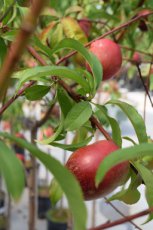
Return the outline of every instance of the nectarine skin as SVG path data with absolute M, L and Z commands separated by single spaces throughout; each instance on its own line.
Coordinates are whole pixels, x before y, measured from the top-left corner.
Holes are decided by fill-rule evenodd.
M 103 80 L 105 80 L 109 79 L 115 75 L 120 69 L 122 64 L 122 57 L 121 50 L 118 44 L 113 41 L 109 39 L 99 39 L 92 43 L 89 49 L 99 60 L 101 62 L 103 69 Z M 87 69 L 90 70 L 89 66 L 87 64 Z
M 95 178 L 97 170 L 100 164 L 107 155 L 111 154 L 112 152 L 120 148 L 112 141 L 103 140 L 99 141 L 98 141 L 93 144 L 83 147 L 77 150 L 71 155 L 66 164 L 66 166 L 75 176 L 78 180 L 82 189 L 84 195 L 84 199 L 87 200 L 91 200 L 99 198 L 104 196 L 108 194 L 114 190 L 115 188 L 121 184 L 127 175 L 129 170 L 129 162 L 124 162 L 117 165 L 110 169 L 102 181 L 96 189 L 95 184 Z

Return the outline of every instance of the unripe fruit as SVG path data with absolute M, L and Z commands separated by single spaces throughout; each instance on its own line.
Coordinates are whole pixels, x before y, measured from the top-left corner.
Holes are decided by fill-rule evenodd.
M 132 59 L 133 63 L 137 64 L 141 64 L 142 60 L 141 56 L 139 52 L 135 52 L 133 55 Z
M 120 69 L 122 64 L 122 57 L 121 50 L 117 43 L 109 39 L 99 39 L 101 40 L 96 40 L 96 41 L 92 43 L 89 49 L 93 54 L 97 56 L 97 57 L 101 63 L 103 68 L 103 80 L 105 80 L 109 79 L 115 75 Z M 90 72 L 90 68 L 87 64 L 87 68 Z
M 71 155 L 66 164 L 66 166 L 75 176 L 79 182 L 83 192 L 85 201 L 86 200 L 90 200 L 99 198 L 104 196 L 108 194 L 113 191 L 116 187 L 120 185 L 126 177 L 128 173 L 129 169 L 129 164 L 127 161 L 119 164 L 110 169 L 105 176 L 103 180 L 96 189 L 95 182 L 95 178 L 97 170 L 100 164 L 107 155 L 112 154 L 114 154 L 112 152 L 120 148 L 112 141 L 102 140 L 98 141 L 93 144 L 83 147 L 77 150 Z

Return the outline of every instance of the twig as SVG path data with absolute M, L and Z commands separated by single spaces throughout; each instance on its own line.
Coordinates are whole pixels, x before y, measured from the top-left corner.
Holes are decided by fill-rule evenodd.
M 152 107 L 153 107 L 153 103 L 151 97 L 149 93 L 149 91 L 146 85 L 145 84 L 141 74 L 141 70 L 139 64 L 136 64 L 138 70 L 139 76 L 141 80 L 147 95 L 148 95 L 148 97 L 150 101 Z
M 104 197 L 105 201 L 118 213 L 123 217 L 127 217 L 117 208 L 115 207 L 117 206 L 113 205 L 113 203 L 109 201 L 106 197 Z M 129 221 L 133 226 L 136 226 L 134 227 L 140 230 L 143 230 L 131 220 Z
M 144 55 L 152 57 L 152 54 L 141 50 L 131 48 L 131 47 L 120 45 L 121 48 L 124 49 L 134 52 L 136 51 L 137 52 L 144 54 Z
M 48 119 L 51 113 L 51 112 L 53 109 L 55 105 L 55 104 L 56 103 L 52 104 L 51 105 L 47 111 L 44 117 L 40 120 L 35 122 L 34 127 L 33 125 L 32 129 L 35 130 L 42 126 Z
M 16 37 L 15 41 L 11 44 L 10 50 L 7 54 L 3 64 L 2 68 L 0 72 L 0 99 L 7 88 L 9 84 L 10 77 L 14 70 L 16 65 L 20 59 L 21 56 L 27 44 L 29 38 L 33 32 L 37 24 L 37 19 L 46 1 L 39 0 L 35 0 L 32 5 L 30 9 L 29 13 L 23 22 L 23 23 L 19 32 Z
M 1 107 L 0 111 L 0 115 L 2 115 L 5 110 L 20 96 L 24 93 L 26 89 L 32 86 L 35 82 L 36 81 L 31 81 L 31 82 L 24 85 L 22 89 L 19 90 L 17 94 L 8 100 L 5 105 Z
M 151 208 L 150 208 L 136 214 L 131 215 L 126 217 L 112 222 L 107 224 L 108 223 L 100 225 L 94 228 L 87 229 L 90 230 L 101 230 L 116 226 L 122 224 L 126 222 L 128 222 L 134 219 L 147 215 L 152 212 L 153 212 L 153 207 Z
M 133 64 L 135 64 L 133 60 L 134 59 L 131 59 L 124 57 L 122 58 L 124 61 L 131 62 Z M 153 62 L 151 61 L 142 60 L 141 63 L 152 64 L 153 64 Z
M 151 62 L 150 65 L 150 66 L 147 78 L 146 85 L 147 89 L 149 90 L 149 84 L 151 72 L 152 64 Z M 147 98 L 147 94 L 145 91 L 144 104 L 144 112 L 143 116 L 144 114 L 143 118 L 144 116 L 144 122 L 146 119 L 146 104 Z M 153 52 L 152 54 L 152 61 L 153 63 Z

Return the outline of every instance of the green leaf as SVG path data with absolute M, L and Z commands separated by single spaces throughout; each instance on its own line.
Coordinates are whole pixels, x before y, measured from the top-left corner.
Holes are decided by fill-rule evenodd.
M 122 190 L 111 197 L 110 196 L 109 201 L 115 200 L 119 200 L 131 205 L 132 204 L 137 203 L 140 198 L 140 193 L 137 188 L 138 188 L 138 187 L 141 183 L 141 178 L 140 180 L 139 175 L 136 175 L 132 170 L 131 175 L 131 181 L 129 187 L 126 189 L 122 189 Z
M 8 146 L 3 143 L 5 142 L 0 141 L 0 171 L 4 177 L 7 187 L 8 191 L 15 200 L 18 200 L 20 197 L 23 191 L 25 184 L 25 178 L 23 166 L 19 159 L 15 156 L 15 154 Z
M 83 76 L 80 76 L 80 73 L 79 73 L 75 70 L 68 69 L 67 67 L 57 66 L 37 66 L 37 67 L 25 69 L 26 70 L 19 71 L 14 74 L 13 73 L 13 78 L 21 79 L 20 80 L 18 84 L 19 85 L 18 88 L 20 88 L 26 81 L 33 80 L 38 80 L 38 78 L 47 76 L 48 77 L 49 75 L 56 76 L 63 78 L 67 78 L 75 81 L 83 87 L 88 93 L 90 90 L 90 88 L 87 81 L 85 80 Z
M 153 144 L 147 143 L 146 143 L 141 144 L 131 147 L 115 151 L 111 154 L 106 157 L 100 165 L 97 171 L 96 178 L 96 184 L 98 185 L 103 179 L 106 173 L 114 166 L 122 162 L 135 159 L 140 158 L 144 156 L 153 156 Z
M 96 87 L 97 89 L 100 84 L 101 83 L 103 74 L 102 73 L 102 66 L 100 62 L 97 57 L 87 50 L 80 42 L 70 38 L 66 38 L 68 39 L 63 39 L 52 51 L 52 53 L 58 52 L 60 50 L 64 48 L 67 48 L 75 50 L 80 53 L 81 53 L 84 58 L 86 59 L 90 66 L 94 77 L 94 87 Z M 92 82 L 92 77 L 91 80 Z
M 60 185 L 68 200 L 69 206 L 71 210 L 74 220 L 74 230 L 85 230 L 86 228 L 86 224 L 87 214 L 86 207 L 83 201 L 83 196 L 79 184 L 75 178 L 72 173 L 70 173 L 68 169 L 64 167 L 61 163 L 50 155 L 47 154 L 42 151 L 35 146 L 22 139 L 17 138 L 10 135 L 11 134 L 4 133 L 0 133 L 0 136 L 2 136 L 6 138 L 14 141 L 21 146 L 26 149 L 34 156 L 38 158 L 54 176 L 57 181 Z
M 57 95 L 58 101 L 62 112 L 64 116 L 65 117 L 66 117 L 68 113 L 71 109 L 75 103 L 65 90 L 61 87 L 58 87 L 57 91 Z
M 49 196 L 51 201 L 51 205 L 54 207 L 58 201 L 62 198 L 63 194 L 63 192 L 60 186 L 54 178 L 53 179 L 50 186 L 49 192 Z
M 121 130 L 119 126 L 119 123 L 113 118 L 109 116 L 108 115 L 108 119 L 110 123 L 112 130 L 112 137 L 114 141 L 117 145 L 121 147 L 122 145 Z
M 131 122 L 137 135 L 137 137 L 140 143 L 147 142 L 148 138 L 147 136 L 145 124 L 141 116 L 136 110 L 134 107 L 125 102 L 120 101 L 116 100 L 111 100 L 105 104 L 111 104 L 119 106 L 129 119 Z
M 84 140 L 79 142 L 79 143 L 67 145 L 68 144 L 63 144 L 55 142 L 54 142 L 51 144 L 52 146 L 61 148 L 65 150 L 71 151 L 75 151 L 77 149 L 82 147 L 86 145 L 92 140 L 92 136 Z
M 10 41 L 14 41 L 15 38 L 18 31 L 17 29 L 13 29 L 13 30 L 7 32 L 3 34 L 2 34 L 1 38 L 2 37 L 6 40 Z
M 65 121 L 64 120 L 64 125 L 65 129 L 69 130 L 70 131 L 74 131 L 72 130 L 78 129 L 84 124 L 86 123 L 92 114 L 92 108 L 89 102 L 85 101 L 81 101 L 83 102 L 80 102 L 74 105 L 67 115 Z
M 138 171 L 142 178 L 146 186 L 146 197 L 149 207 L 153 207 L 153 175 L 152 171 L 148 169 L 144 166 L 141 164 L 137 162 L 135 162 L 134 165 Z M 153 218 L 153 214 L 152 212 L 149 216 L 148 220 L 144 223 L 146 223 L 152 220 Z
M 29 88 L 28 87 L 25 91 L 25 95 L 28 100 L 33 101 L 37 100 L 41 100 L 42 98 L 43 97 L 49 92 L 50 88 L 50 86 L 40 85 L 37 85 L 33 86 Z
M 35 46 L 36 46 L 48 56 L 53 63 L 54 61 L 54 59 L 52 55 L 51 49 L 47 46 L 42 43 L 37 36 L 33 36 L 32 38 Z

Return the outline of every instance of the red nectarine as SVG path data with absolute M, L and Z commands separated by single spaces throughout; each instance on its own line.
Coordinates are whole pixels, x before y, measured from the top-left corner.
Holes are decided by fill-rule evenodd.
M 71 155 L 66 164 L 66 167 L 75 175 L 79 182 L 83 192 L 85 200 L 97 199 L 106 195 L 113 191 L 116 187 L 120 185 L 126 177 L 128 173 L 129 169 L 129 164 L 127 161 L 119 164 L 110 169 L 102 181 L 96 189 L 95 182 L 95 180 L 96 172 L 100 164 L 107 155 L 112 154 L 114 154 L 112 152 L 120 148 L 112 141 L 102 140 L 98 141 L 93 144 L 83 147 L 77 150 Z
M 121 50 L 117 43 L 109 39 L 99 39 L 101 40 L 97 40 L 90 45 L 89 51 L 90 51 L 98 58 L 102 65 L 103 69 L 103 80 L 106 80 L 114 76 L 119 70 L 122 64 L 122 57 Z M 88 65 L 87 64 L 87 68 L 90 72 L 90 69 Z

